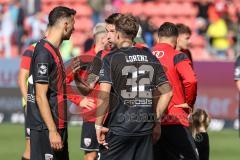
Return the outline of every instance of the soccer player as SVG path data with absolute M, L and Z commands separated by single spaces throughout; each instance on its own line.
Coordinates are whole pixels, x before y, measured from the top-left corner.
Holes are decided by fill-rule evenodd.
M 135 48 L 133 40 L 137 34 L 139 25 L 136 19 L 131 15 L 123 15 L 117 21 L 115 25 L 116 30 L 115 37 L 115 45 L 118 47 L 103 58 L 103 66 L 100 72 L 100 77 L 99 81 L 100 85 L 100 90 L 97 109 L 96 131 L 98 142 L 107 148 L 100 148 L 100 160 L 125 160 L 129 159 L 134 160 L 149 160 L 153 159 L 152 150 L 152 132 L 154 121 L 154 112 L 153 101 L 155 88 L 162 93 L 166 93 L 160 96 L 160 100 L 157 107 L 157 117 L 159 118 L 162 113 L 167 106 L 171 96 L 171 88 L 166 78 L 165 74 L 161 65 L 158 61 L 147 48 Z M 111 111 L 108 124 L 109 130 L 103 126 L 104 117 L 107 111 Z M 112 89 L 113 94 L 109 95 Z
M 80 107 L 83 107 L 81 111 L 81 114 L 83 118 L 82 132 L 81 137 L 81 142 L 80 149 L 84 150 L 85 154 L 84 155 L 84 160 L 93 160 L 97 159 L 97 155 L 98 147 L 99 145 L 97 141 L 95 128 L 96 110 L 96 98 L 97 86 L 94 87 L 95 90 L 89 90 L 90 86 L 87 88 L 82 82 L 87 80 L 88 75 L 89 73 L 89 69 L 88 65 L 92 63 L 93 59 L 93 57 L 95 57 L 98 52 L 104 50 L 106 45 L 106 28 L 105 30 L 106 24 L 104 23 L 99 23 L 94 27 L 93 32 L 94 40 L 94 44 L 91 50 L 90 50 L 83 55 L 79 57 L 80 61 L 80 65 L 75 66 L 79 69 L 72 78 L 73 81 L 74 79 L 80 92 L 83 92 L 90 103 L 87 107 L 86 107 L 82 105 L 85 105 L 80 103 Z M 85 64 L 81 65 L 81 61 L 83 64 L 83 60 Z
M 74 17 L 77 11 L 64 7 L 60 6 L 53 9 L 50 13 L 48 18 L 49 22 L 49 27 L 47 38 L 40 40 L 36 45 L 31 63 L 30 71 L 30 75 L 28 79 L 27 112 L 27 119 L 29 119 L 31 135 L 30 133 L 31 145 L 30 143 L 31 150 L 30 159 L 39 160 L 45 159 L 64 160 L 68 160 L 69 158 L 68 152 L 67 131 L 67 114 L 66 93 L 65 72 L 62 59 L 59 51 L 59 47 L 63 40 L 68 40 L 74 30 Z
M 95 128 L 96 110 L 96 97 L 94 92 L 96 92 L 97 90 L 97 88 L 95 86 L 96 91 L 95 90 L 89 93 L 90 98 L 93 98 L 94 100 L 94 107 L 90 109 L 84 109 L 82 113 L 86 115 L 83 115 L 83 121 L 81 139 L 81 144 L 80 148 L 85 151 L 84 160 L 93 160 L 97 159 L 97 152 L 99 149 L 99 145 L 97 141 Z M 96 56 L 97 53 L 105 49 L 106 41 L 106 28 L 105 30 L 106 24 L 104 23 L 98 23 L 94 28 L 93 32 L 94 38 L 94 46 L 87 54 L 91 55 L 92 56 Z
M 154 159 L 157 160 L 162 159 L 177 160 L 181 159 L 192 160 L 197 160 L 198 157 L 192 136 L 188 128 L 189 126 L 189 122 L 188 118 L 194 105 L 197 93 L 197 82 L 195 74 L 191 66 L 191 62 L 185 53 L 182 53 L 174 49 L 176 48 L 177 42 L 178 32 L 177 28 L 175 24 L 168 22 L 163 23 L 158 30 L 159 43 L 155 45 L 153 49 L 153 53 L 158 59 L 163 66 L 166 72 L 167 77 L 173 89 L 173 96 L 164 115 L 162 116 L 161 125 L 161 137 L 154 146 Z
M 116 31 L 115 26 L 116 21 L 123 15 L 119 13 L 114 13 L 105 19 L 107 36 L 106 38 L 107 40 L 107 44 L 106 44 L 104 49 L 99 51 L 96 55 L 93 60 L 93 64 L 92 64 L 90 72 L 87 79 L 87 85 L 81 84 L 82 82 L 80 78 L 78 81 L 78 77 L 75 77 L 75 79 L 77 83 L 78 88 L 81 93 L 83 90 L 85 95 L 89 94 L 96 86 L 99 78 L 99 73 L 102 66 L 102 60 L 110 51 L 115 49 L 115 35 Z M 80 65 L 77 65 L 76 68 L 80 68 Z
M 23 96 L 22 103 L 24 111 L 25 121 L 25 132 L 26 142 L 24 154 L 23 153 L 22 159 L 30 159 L 30 131 L 29 124 L 27 120 L 27 113 L 26 115 L 27 109 L 27 104 L 26 106 L 27 99 L 27 95 L 28 89 L 27 82 L 29 75 L 30 66 L 36 43 L 35 43 L 26 48 L 21 58 L 20 68 L 18 78 L 18 82 L 22 96 Z M 46 31 L 45 36 L 47 35 L 49 27 L 48 27 Z
M 192 33 L 190 28 L 187 26 L 183 24 L 179 23 L 180 24 L 176 24 L 176 26 L 178 30 L 178 34 L 179 34 L 178 36 L 176 48 L 177 50 L 182 52 L 186 54 L 187 54 L 187 55 L 191 62 L 192 62 L 192 57 L 191 53 L 189 49 L 189 40 L 191 36 Z
M 27 89 L 28 91 L 27 85 L 27 81 L 29 74 L 30 67 L 33 51 L 34 53 L 35 44 L 32 44 L 25 50 L 21 58 L 20 70 L 19 71 L 18 82 L 23 98 L 22 102 L 24 111 L 25 119 L 25 134 L 26 140 L 25 149 L 24 153 L 22 157 L 22 160 L 26 160 L 30 159 L 30 130 L 28 122 L 27 124 L 26 115 L 26 111 L 27 93 Z

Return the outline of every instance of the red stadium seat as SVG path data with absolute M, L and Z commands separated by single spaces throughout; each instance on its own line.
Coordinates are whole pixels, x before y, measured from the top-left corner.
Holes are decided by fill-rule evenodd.
M 92 16 L 93 11 L 92 11 L 91 7 L 87 6 L 89 5 L 77 4 L 74 9 L 76 9 L 77 13 L 77 16 L 89 16 L 87 17 Z
M 162 11 L 161 12 L 162 7 L 161 9 L 161 3 L 149 2 L 147 3 L 145 3 L 144 6 L 143 14 L 147 15 L 148 16 L 156 16 L 161 15 Z
M 123 13 L 131 13 L 136 16 L 139 16 L 143 14 L 143 10 L 144 4 L 140 3 L 136 3 L 132 4 L 123 4 L 120 9 L 120 12 Z
M 78 33 L 73 33 L 73 34 L 71 38 L 73 42 L 74 45 L 77 46 L 82 46 L 84 43 L 87 37 L 84 33 L 80 32 L 76 32 Z
M 78 31 L 91 31 L 93 27 L 93 24 L 92 19 L 88 18 L 80 17 L 82 18 L 76 18 L 75 21 L 75 30 Z
M 8 4 L 13 0 L 0 0 L 0 3 L 3 4 Z

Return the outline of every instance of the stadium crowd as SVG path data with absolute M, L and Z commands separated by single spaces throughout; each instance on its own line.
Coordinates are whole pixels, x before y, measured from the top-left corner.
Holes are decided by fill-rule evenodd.
M 151 48 L 155 43 L 156 28 L 165 21 L 170 21 L 176 23 L 180 22 L 189 26 L 192 30 L 193 34 L 191 38 L 191 47 L 194 60 L 233 60 L 236 56 L 239 50 L 237 46 L 239 42 L 239 20 L 240 6 L 237 0 L 189 0 L 185 1 L 181 0 L 99 0 L 82 0 L 80 1 L 72 1 L 63 3 L 71 7 L 71 4 L 78 4 L 79 8 L 79 12 L 82 12 L 78 19 L 85 19 L 81 24 L 83 29 L 75 31 L 79 34 L 74 35 L 70 41 L 63 43 L 61 50 L 65 61 L 74 56 L 81 54 L 90 49 L 93 42 L 92 35 L 88 33 L 94 25 L 102 20 L 111 13 L 116 12 L 131 12 L 141 20 L 142 36 L 147 45 Z M 10 58 L 21 55 L 24 48 L 26 48 L 30 43 L 38 41 L 46 28 L 47 22 L 47 14 L 50 9 L 64 2 L 60 0 L 0 0 L 0 58 Z M 186 11 L 173 12 L 175 6 L 180 10 L 183 2 L 182 8 Z

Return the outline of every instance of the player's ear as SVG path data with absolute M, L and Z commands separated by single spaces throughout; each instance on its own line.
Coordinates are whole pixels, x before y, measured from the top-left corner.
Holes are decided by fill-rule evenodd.
M 64 25 L 64 31 L 67 32 L 68 30 L 68 22 L 65 22 Z
M 117 34 L 117 39 L 120 39 L 120 32 L 115 33 Z

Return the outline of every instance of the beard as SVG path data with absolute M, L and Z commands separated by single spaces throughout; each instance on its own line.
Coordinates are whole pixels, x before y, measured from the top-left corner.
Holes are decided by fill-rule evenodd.
M 71 34 L 68 34 L 64 36 L 63 39 L 64 40 L 69 40 L 71 36 Z
M 73 30 L 70 31 L 63 36 L 63 40 L 69 40 L 72 34 Z

